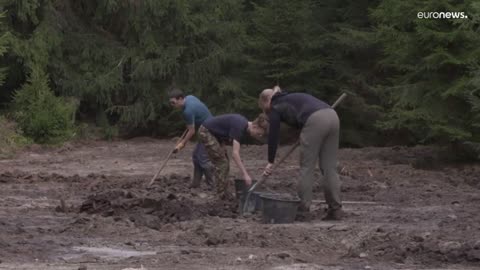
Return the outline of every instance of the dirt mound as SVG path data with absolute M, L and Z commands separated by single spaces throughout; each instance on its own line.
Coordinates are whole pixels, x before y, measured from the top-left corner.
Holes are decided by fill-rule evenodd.
M 10 172 L 5 172 L 0 174 L 0 183 L 9 183 L 13 182 L 17 178 L 16 175 Z
M 99 214 L 103 216 L 114 216 L 119 218 L 127 218 L 134 222 L 154 228 L 156 228 L 158 224 L 169 223 L 193 219 L 198 217 L 200 213 L 193 208 L 194 204 L 192 201 L 186 198 L 178 197 L 172 193 L 166 193 L 155 196 L 137 194 L 131 191 L 120 189 L 116 189 L 97 193 L 88 197 L 81 205 L 79 209 L 80 212 L 85 212 L 89 214 Z M 148 216 L 146 219 L 141 216 Z M 144 223 L 148 220 L 147 224 Z
M 56 173 L 30 173 L 16 170 L 14 171 L 7 171 L 0 174 L 0 183 L 22 182 L 25 183 L 50 182 L 59 182 L 76 183 L 81 181 L 86 182 L 84 176 L 83 178 L 78 175 L 68 176 L 61 175 Z
M 200 206 L 198 206 L 207 211 L 205 212 L 210 216 L 216 216 L 226 218 L 236 218 L 238 215 L 237 208 L 238 208 L 236 203 L 234 202 L 227 202 L 219 200 L 211 202 L 209 202 Z
M 412 260 L 433 266 L 435 265 L 439 266 L 444 263 L 480 262 L 480 241 L 472 241 L 468 242 L 444 239 L 446 237 L 441 233 L 427 232 L 423 232 L 411 235 L 407 235 L 402 232 L 387 229 L 379 228 L 372 237 L 359 243 L 358 247 L 351 248 L 348 256 L 357 257 L 359 252 L 367 247 L 367 252 L 376 257 L 392 260 L 398 263 L 405 263 Z
M 200 199 L 198 194 L 203 190 L 193 190 L 188 187 L 190 180 L 189 176 L 185 176 L 173 174 L 173 175 L 161 177 L 151 187 L 145 188 L 145 181 L 134 181 L 123 179 L 113 179 L 107 178 L 95 183 L 90 189 L 95 190 L 94 194 L 90 195 L 83 201 L 78 209 L 79 213 L 96 214 L 106 217 L 113 216 L 115 220 L 127 219 L 139 226 L 146 226 L 155 229 L 159 229 L 163 224 L 172 223 L 196 219 L 206 216 L 215 216 L 229 218 L 233 218 L 237 217 L 237 206 L 235 202 L 213 201 Z

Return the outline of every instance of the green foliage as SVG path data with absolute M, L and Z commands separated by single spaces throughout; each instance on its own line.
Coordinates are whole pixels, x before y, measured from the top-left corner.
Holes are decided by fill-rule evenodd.
M 15 123 L 6 119 L 6 118 L 0 115 L 0 158 L 9 158 L 13 156 L 17 150 L 32 143 L 32 141 L 24 136 L 20 130 L 18 130 Z
M 384 0 L 373 12 L 372 16 L 378 24 L 378 37 L 384 49 L 384 57 L 380 63 L 389 74 L 386 86 L 380 88 L 386 92 L 385 98 L 389 101 L 385 104 L 392 107 L 378 126 L 388 130 L 408 129 L 419 142 L 436 142 L 474 140 L 478 141 L 478 112 L 476 92 L 472 87 L 477 79 L 474 72 L 478 70 L 480 63 L 480 39 L 478 28 L 478 18 L 480 11 L 474 1 L 455 2 L 430 0 L 421 2 Z M 477 19 L 459 20 L 449 19 L 439 20 L 417 19 L 417 11 L 466 11 L 469 17 Z
M 368 14 L 370 9 L 377 6 L 379 1 L 357 0 L 331 0 L 329 1 L 314 1 L 313 12 L 314 30 L 309 34 L 310 38 L 316 38 L 317 49 L 310 52 L 306 55 L 315 55 L 320 54 L 324 55 L 325 67 L 309 75 L 308 80 L 313 80 L 316 84 L 313 93 L 332 104 L 342 92 L 349 93 L 348 99 L 337 109 L 342 121 L 342 143 L 352 146 L 362 146 L 374 143 L 381 144 L 384 140 L 373 125 L 383 111 L 379 104 L 379 97 L 373 86 L 381 80 L 377 64 L 379 57 L 379 47 Z
M 52 56 L 56 54 L 62 40 L 58 23 L 57 24 L 54 9 L 49 1 L 30 1 L 25 0 L 16 2 L 11 8 L 16 10 L 18 18 L 21 22 L 28 22 L 33 26 L 31 31 L 25 33 L 12 27 L 13 32 L 13 36 L 10 42 L 12 53 L 22 61 L 25 68 L 25 73 L 30 73 L 34 66 L 38 66 L 45 71 L 48 66 Z M 39 3 L 43 3 L 42 7 Z
M 1 22 L 5 16 L 5 14 L 4 13 L 0 13 L 0 60 L 7 51 L 8 35 L 7 33 L 3 33 L 1 32 L 2 26 L 2 22 Z M 0 86 L 4 83 L 6 74 L 6 67 L 0 67 Z
M 66 95 L 74 95 L 83 101 L 84 106 L 95 114 L 106 111 L 109 118 L 125 132 L 132 132 L 140 128 L 155 130 L 159 133 L 170 132 L 175 125 L 171 125 L 173 113 L 166 102 L 166 88 L 173 83 L 187 91 L 203 97 L 214 91 L 219 101 L 212 99 L 209 104 L 214 112 L 226 109 L 225 98 L 242 94 L 226 65 L 242 49 L 241 1 L 234 0 L 224 1 L 196 0 L 192 1 L 152 0 L 139 2 L 124 1 L 67 1 L 64 5 L 64 27 L 67 31 L 63 37 L 62 52 L 54 58 L 50 65 L 53 71 L 51 74 L 59 92 Z M 230 105 L 235 105 L 232 98 Z
M 337 110 L 342 120 L 342 142 L 350 146 L 381 144 L 398 134 L 402 142 L 419 143 L 454 141 L 479 142 L 480 126 L 480 4 L 475 1 L 428 0 L 424 1 L 364 0 L 316 0 L 298 1 L 276 0 L 158 0 L 131 1 L 122 0 L 3 0 L 0 11 L 6 14 L 0 28 L 0 42 L 0 54 L 3 66 L 9 68 L 8 73 L 0 72 L 0 83 L 7 73 L 7 80 L 1 89 L 0 102 L 2 106 L 15 89 L 16 116 L 25 132 L 39 141 L 68 137 L 75 118 L 80 126 L 74 130 L 81 137 L 101 131 L 108 140 L 121 135 L 148 135 L 167 136 L 178 133 L 185 126 L 179 113 L 167 105 L 166 87 L 174 85 L 201 98 L 214 114 L 239 112 L 251 119 L 258 115 L 257 98 L 260 91 L 277 83 L 288 91 L 305 91 L 332 104 L 343 91 L 350 95 Z M 417 20 L 418 11 L 466 11 L 469 20 Z M 61 96 L 75 102 L 69 105 L 55 96 Z M 46 98 L 35 101 L 36 90 Z M 97 127 L 84 127 L 85 122 L 96 123 Z M 29 117 L 27 107 L 37 111 Z M 46 103 L 50 109 L 40 109 Z
M 112 139 L 117 138 L 119 134 L 118 128 L 116 126 L 112 126 L 108 125 L 103 129 L 104 139 L 112 141 L 110 140 L 114 140 Z
M 73 107 L 69 104 L 65 103 L 62 98 L 56 97 L 50 89 L 48 85 L 48 79 L 45 73 L 40 68 L 34 68 L 27 82 L 20 90 L 16 91 L 14 98 L 15 118 L 24 134 L 32 138 L 35 142 L 42 143 L 57 143 L 62 141 L 71 137 L 72 133 L 72 121 Z
M 332 104 L 345 91 L 350 97 L 338 108 L 344 122 L 343 141 L 351 145 L 362 146 L 366 140 L 373 140 L 376 134 L 373 124 L 378 117 L 379 107 L 369 104 L 377 102 L 375 93 L 372 86 L 375 82 L 375 68 L 378 51 L 374 33 L 370 26 L 368 15 L 368 9 L 376 5 L 376 1 L 333 1 L 296 1 L 269 0 L 265 1 L 253 1 L 249 26 L 247 51 L 249 66 L 247 70 L 254 71 L 248 75 L 256 84 L 250 86 L 257 90 L 250 95 L 256 97 L 262 88 L 270 87 L 277 83 L 284 89 L 292 91 L 305 91 Z
M 45 1 L 37 0 L 4 0 L 6 6 L 8 6 L 16 2 L 14 6 L 11 7 L 14 8 L 16 14 L 18 14 L 18 19 L 22 22 L 27 22 L 36 25 L 39 23 L 39 19 L 37 14 L 37 10 L 41 5 Z
M 264 79 L 268 79 L 272 83 L 280 83 L 285 84 L 294 82 L 295 77 L 302 74 L 310 69 L 314 63 L 315 58 L 306 58 L 304 54 L 308 45 L 308 38 L 309 25 L 308 20 L 312 16 L 308 1 L 293 1 L 270 0 L 266 1 L 262 1 L 262 4 L 254 4 L 254 10 L 252 14 L 251 29 L 249 37 L 249 47 L 252 55 L 249 60 L 252 65 L 256 66 L 261 75 Z

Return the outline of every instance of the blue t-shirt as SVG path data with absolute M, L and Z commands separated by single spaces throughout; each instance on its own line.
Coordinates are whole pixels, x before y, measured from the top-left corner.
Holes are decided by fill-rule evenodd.
M 229 143 L 234 140 L 241 142 L 242 138 L 245 134 L 247 130 L 248 124 L 248 120 L 240 114 L 226 114 L 210 118 L 203 123 L 203 126 L 208 129 L 210 133 L 216 137 L 220 142 L 225 142 Z
M 197 130 L 202 123 L 206 120 L 212 116 L 209 110 L 204 103 L 202 103 L 199 99 L 192 95 L 189 95 L 185 97 L 183 112 L 184 121 L 185 120 L 187 125 L 194 125 Z

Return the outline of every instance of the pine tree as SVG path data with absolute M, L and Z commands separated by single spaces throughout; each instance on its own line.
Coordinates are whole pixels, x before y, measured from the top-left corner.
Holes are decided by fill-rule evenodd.
M 55 96 L 49 86 L 48 69 L 51 58 L 56 52 L 61 42 L 60 32 L 54 20 L 53 7 L 49 1 L 21 1 L 11 2 L 5 8 L 10 11 L 10 31 L 12 35 L 9 39 L 11 54 L 22 63 L 23 71 L 27 78 L 26 82 L 14 92 L 13 106 L 15 119 L 18 123 L 24 134 L 41 143 L 48 143 L 59 142 L 69 138 L 72 131 L 72 107 L 61 98 Z
M 60 142 L 69 138 L 72 134 L 72 118 L 73 108 L 66 103 L 60 98 L 55 96 L 48 85 L 48 77 L 40 67 L 34 67 L 32 70 L 28 79 L 21 89 L 17 90 L 14 97 L 15 119 L 18 123 L 24 134 L 30 137 L 35 141 L 39 143 L 53 143 Z
M 372 14 L 378 25 L 378 36 L 382 43 L 385 57 L 381 62 L 382 67 L 389 73 L 389 85 L 381 89 L 386 92 L 385 98 L 389 99 L 387 106 L 391 106 L 386 118 L 380 123 L 380 127 L 389 130 L 400 130 L 405 129 L 415 134 L 415 140 L 422 142 L 459 141 L 470 140 L 478 141 L 478 127 L 474 123 L 476 116 L 471 80 L 475 80 L 475 73 L 480 63 L 480 39 L 478 28 L 479 5 L 473 1 L 456 2 L 431 0 L 421 2 L 384 0 Z M 417 11 L 431 11 L 466 12 L 470 19 L 417 19 Z
M 278 83 L 282 85 L 294 85 L 302 74 L 311 70 L 316 56 L 305 57 L 306 50 L 309 42 L 307 35 L 312 23 L 308 20 L 312 17 L 309 1 L 266 0 L 259 3 L 252 2 L 254 8 L 252 14 L 250 15 L 251 23 L 249 34 L 249 62 L 255 69 L 255 73 L 252 72 L 252 76 L 259 77 L 259 81 L 271 85 Z
M 379 106 L 368 104 L 377 102 L 375 93 L 372 86 L 375 82 L 375 67 L 378 51 L 368 16 L 369 8 L 376 6 L 377 1 L 353 1 L 349 0 L 305 1 L 265 0 L 267 1 L 251 1 L 252 10 L 247 51 L 250 61 L 249 76 L 257 84 L 250 87 L 256 90 L 257 96 L 261 86 L 266 87 L 279 83 L 286 90 L 306 92 L 331 103 L 344 91 L 351 95 L 346 102 L 349 106 L 340 106 L 339 110 L 345 127 L 342 131 L 343 141 L 351 145 L 361 146 L 368 140 L 372 141 L 375 134 L 374 121 L 378 116 Z
M 381 75 L 377 67 L 377 62 L 379 58 L 379 49 L 368 13 L 370 9 L 376 7 L 379 1 L 359 0 L 330 0 L 326 1 L 312 1 L 312 11 L 314 15 L 312 19 L 313 31 L 308 35 L 313 42 L 307 55 L 323 55 L 324 66 L 310 74 L 309 80 L 313 80 L 318 87 L 314 88 L 314 94 L 332 102 L 343 92 L 350 94 L 344 104 L 337 109 L 342 120 L 342 143 L 353 146 L 362 146 L 372 144 L 382 144 L 383 142 L 374 125 L 382 110 L 379 103 L 379 98 L 373 89 Z
M 7 33 L 4 33 L 0 32 L 0 60 L 7 51 L 7 47 L 8 37 Z M 0 67 L 0 86 L 4 83 L 6 75 L 6 67 Z M 0 30 L 3 29 L 1 19 L 2 21 L 5 16 L 4 13 L 0 13 Z
M 110 115 L 110 119 L 117 119 L 127 131 L 142 128 L 168 132 L 180 126 L 179 115 L 168 106 L 165 89 L 174 84 L 190 93 L 203 97 L 210 97 L 209 104 L 217 113 L 236 106 L 233 98 L 242 94 L 228 67 L 241 50 L 242 46 L 241 2 L 236 0 L 222 1 L 197 0 L 193 1 L 150 0 L 143 1 L 66 1 L 63 6 L 65 37 L 62 46 L 63 51 L 52 63 L 54 81 L 57 89 L 66 95 L 74 95 L 89 104 L 87 110 L 105 112 Z

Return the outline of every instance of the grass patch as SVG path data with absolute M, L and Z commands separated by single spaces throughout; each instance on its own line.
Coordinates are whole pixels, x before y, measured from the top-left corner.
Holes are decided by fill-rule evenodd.
M 16 123 L 8 120 L 3 116 L 0 116 L 0 159 L 10 158 L 14 156 L 16 152 L 24 147 L 33 143 L 32 139 L 25 137 L 17 127 Z

